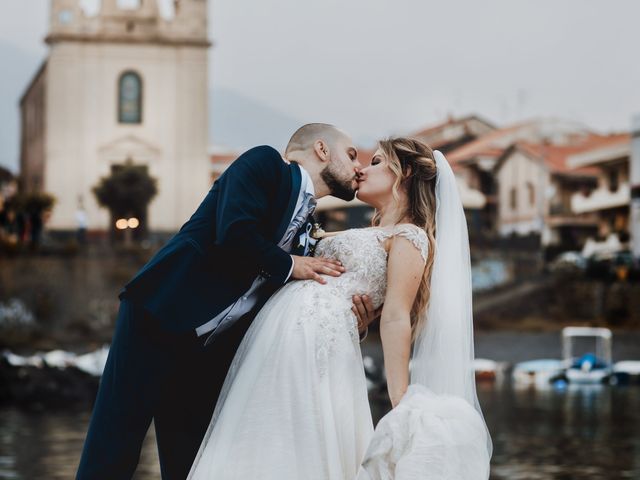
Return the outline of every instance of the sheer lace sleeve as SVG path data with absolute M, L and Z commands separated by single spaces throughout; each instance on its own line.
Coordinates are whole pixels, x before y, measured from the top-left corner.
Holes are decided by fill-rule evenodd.
M 394 227 L 393 231 L 388 231 L 383 234 L 384 238 L 389 238 L 395 236 L 400 236 L 410 241 L 416 249 L 420 251 L 422 258 L 426 263 L 428 251 L 428 238 L 426 232 L 421 228 L 412 224 L 401 224 Z

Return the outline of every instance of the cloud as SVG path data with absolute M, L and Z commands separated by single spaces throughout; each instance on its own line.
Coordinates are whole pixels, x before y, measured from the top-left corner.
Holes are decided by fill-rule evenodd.
M 574 119 L 602 131 L 628 129 L 631 115 L 640 111 L 640 63 L 635 61 L 640 35 L 635 19 L 640 18 L 640 2 L 633 0 L 564 0 L 560 2 L 497 0 L 363 0 L 307 2 L 296 0 L 273 0 L 263 2 L 209 0 L 210 37 L 215 41 L 210 54 L 210 87 L 230 90 L 259 104 L 271 106 L 286 117 L 296 119 L 321 118 L 346 128 L 357 138 L 371 138 L 410 131 L 453 114 L 479 113 L 500 125 L 536 115 Z M 47 25 L 48 0 L 22 0 L 12 4 L 11 14 L 0 17 L 0 40 L 40 56 L 45 50 L 42 44 Z M 2 89 L 2 103 L 16 104 L 17 98 Z M 17 59 L 2 51 L 1 64 L 12 66 Z M 216 120 L 212 125 L 223 130 L 229 126 Z M 247 143 L 257 136 L 245 130 Z

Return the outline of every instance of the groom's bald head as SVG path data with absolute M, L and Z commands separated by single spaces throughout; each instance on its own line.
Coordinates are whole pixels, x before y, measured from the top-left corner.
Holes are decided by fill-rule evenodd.
M 334 145 L 339 139 L 348 138 L 348 135 L 332 125 L 323 123 L 309 123 L 299 128 L 291 137 L 285 151 L 285 156 L 298 151 L 307 151 L 313 149 L 316 141 L 321 140 L 329 145 Z
M 320 123 L 310 123 L 299 128 L 292 136 L 286 148 L 284 157 L 289 161 L 298 163 L 310 174 L 318 197 L 330 194 L 345 200 L 352 200 L 356 194 L 358 169 L 362 167 L 357 158 L 357 151 L 350 136 L 344 132 L 332 125 Z

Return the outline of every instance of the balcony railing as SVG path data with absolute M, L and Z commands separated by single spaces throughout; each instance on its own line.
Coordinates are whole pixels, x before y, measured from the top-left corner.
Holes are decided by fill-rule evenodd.
M 545 220 L 548 226 L 553 227 L 571 226 L 584 227 L 596 227 L 598 224 L 598 216 L 594 211 L 589 213 L 577 214 L 557 214 L 548 216 Z
M 628 183 L 622 183 L 616 191 L 612 192 L 607 188 L 599 188 L 593 191 L 587 196 L 581 193 L 573 194 L 571 198 L 571 207 L 574 213 L 579 213 L 590 212 L 618 207 L 622 206 L 629 205 L 630 201 L 630 187 Z

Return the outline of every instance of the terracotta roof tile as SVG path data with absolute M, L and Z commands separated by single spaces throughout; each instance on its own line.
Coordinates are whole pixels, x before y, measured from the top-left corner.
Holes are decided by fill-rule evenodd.
M 526 122 L 499 129 L 489 133 L 453 151 L 448 153 L 448 160 L 453 163 L 463 162 L 478 156 L 490 156 L 499 157 L 506 149 L 510 145 L 499 146 L 500 140 L 507 136 L 516 132 L 520 129 L 530 125 L 530 122 Z
M 561 174 L 594 176 L 598 174 L 599 169 L 595 167 L 582 167 L 574 169 L 569 167 L 566 160 L 572 155 L 597 149 L 616 144 L 630 141 L 630 135 L 626 134 L 615 134 L 606 136 L 595 134 L 591 134 L 586 136 L 580 141 L 573 145 L 557 145 L 538 143 L 517 142 L 517 147 L 528 153 L 541 159 L 548 165 L 552 172 Z

